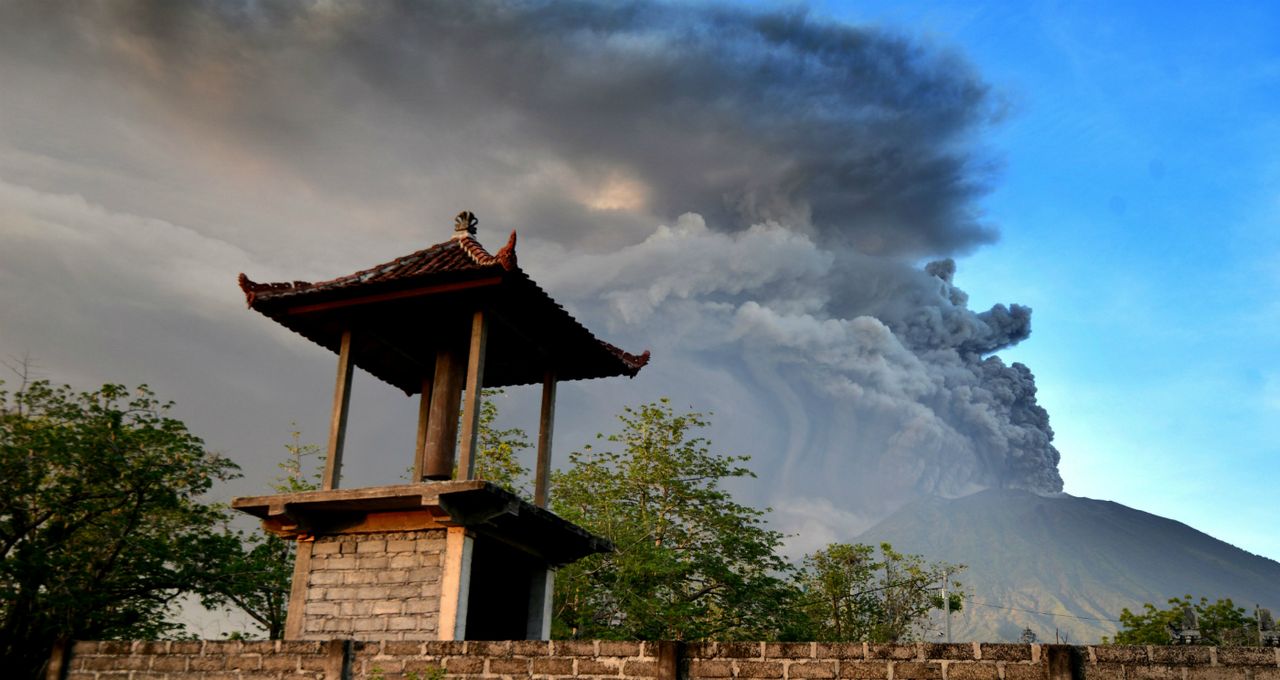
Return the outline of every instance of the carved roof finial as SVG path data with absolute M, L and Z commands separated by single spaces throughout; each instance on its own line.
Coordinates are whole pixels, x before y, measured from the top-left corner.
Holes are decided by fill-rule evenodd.
M 462 211 L 455 218 L 454 236 L 458 237 L 464 234 L 469 235 L 475 235 L 477 230 L 478 219 L 471 211 Z

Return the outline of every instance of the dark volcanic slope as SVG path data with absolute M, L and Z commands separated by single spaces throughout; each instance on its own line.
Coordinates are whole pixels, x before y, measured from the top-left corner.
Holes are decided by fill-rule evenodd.
M 1115 620 L 1122 608 L 1140 609 L 1142 602 L 1164 603 L 1168 598 L 1188 594 L 1230 598 L 1251 610 L 1254 602 L 1280 610 L 1280 563 L 1244 551 L 1178 522 L 1110 502 L 1069 496 L 1041 497 L 1025 491 L 989 490 L 959 499 L 928 498 L 908 505 L 857 537 L 863 543 L 890 542 L 899 550 L 969 566 L 959 577 L 974 603 L 952 618 L 954 640 L 1016 640 L 1022 628 L 1030 626 L 1042 641 L 1053 641 L 1055 628 L 1070 635 L 1071 642 L 1088 642 L 1116 631 L 1116 623 L 1008 610 L 980 604 Z

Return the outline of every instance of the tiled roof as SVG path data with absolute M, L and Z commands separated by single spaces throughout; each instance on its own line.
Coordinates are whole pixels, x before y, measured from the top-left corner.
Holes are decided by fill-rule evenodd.
M 506 321 L 526 330 L 535 328 L 559 350 L 572 351 L 573 360 L 562 359 L 557 373 L 565 380 L 622 375 L 633 376 L 649 362 L 649 351 L 634 355 L 594 336 L 518 267 L 515 249 L 517 236 L 513 230 L 505 246 L 492 255 L 472 236 L 474 217 L 469 230 L 459 231 L 448 241 L 345 276 L 319 282 L 256 283 L 242 273 L 238 278 L 248 306 L 331 350 L 337 346 L 332 325 L 318 322 L 314 314 L 296 314 L 299 309 L 337 304 L 353 306 L 387 296 L 384 291 L 399 291 L 444 282 L 482 280 L 500 282 L 499 295 L 505 304 Z M 409 375 L 407 364 L 399 363 L 406 353 L 402 350 L 383 357 L 356 354 L 355 362 L 381 379 L 412 394 L 416 391 L 420 376 Z M 540 380 L 528 371 L 516 371 L 501 384 L 521 384 Z M 526 364 L 534 359 L 536 352 L 514 362 Z M 539 349 L 545 355 L 547 347 Z
M 448 273 L 474 271 L 497 267 L 505 271 L 518 270 L 515 249 L 517 238 L 516 232 L 512 231 L 507 243 L 494 255 L 489 254 L 469 233 L 460 233 L 447 241 L 376 266 L 330 280 L 315 283 L 300 281 L 277 283 L 260 283 L 252 281 L 243 272 L 239 276 L 239 283 L 251 308 L 258 300 L 276 299 L 308 293 L 360 287 L 366 285 Z

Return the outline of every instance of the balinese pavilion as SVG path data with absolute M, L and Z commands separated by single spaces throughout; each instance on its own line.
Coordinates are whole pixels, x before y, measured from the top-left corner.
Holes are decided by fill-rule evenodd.
M 549 635 L 554 568 L 611 548 L 606 541 L 546 510 L 556 389 L 559 381 L 634 375 L 648 362 L 649 352 L 634 356 L 593 336 L 517 266 L 516 233 L 493 255 L 475 239 L 477 220 L 469 211 L 457 215 L 452 238 L 440 244 L 349 275 L 322 282 L 258 283 L 239 275 L 249 307 L 338 355 L 337 376 L 322 488 L 318 491 L 234 499 L 233 507 L 261 518 L 266 531 L 298 542 L 285 637 L 292 639 L 547 639 Z M 351 383 L 356 366 L 410 396 L 420 395 L 412 483 L 364 488 L 339 489 Z M 533 504 L 474 475 L 482 388 L 542 384 Z

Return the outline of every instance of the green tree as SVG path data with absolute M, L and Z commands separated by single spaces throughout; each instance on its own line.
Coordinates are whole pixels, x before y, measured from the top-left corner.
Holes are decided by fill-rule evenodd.
M 296 541 L 281 538 L 258 529 L 247 533 L 226 525 L 219 539 L 221 544 L 216 550 L 220 557 L 217 570 L 212 574 L 210 587 L 203 593 L 202 603 L 206 608 L 215 609 L 230 606 L 242 611 L 261 627 L 269 639 L 283 639 L 294 563 L 296 556 Z M 273 480 L 272 489 L 279 493 L 294 493 L 317 490 L 320 486 L 324 456 L 318 444 L 302 442 L 301 433 L 295 426 L 291 432 L 291 442 L 285 445 L 286 457 L 277 465 L 282 473 Z
M 1144 603 L 1142 611 L 1136 613 L 1126 608 L 1121 611 L 1120 622 L 1122 627 L 1113 640 L 1114 644 L 1159 645 L 1172 643 L 1171 631 L 1181 626 L 1184 609 L 1190 608 L 1197 614 L 1200 637 L 1199 644 L 1218 646 L 1239 646 L 1256 645 L 1258 641 L 1256 621 L 1246 613 L 1244 608 L 1236 606 L 1230 598 L 1219 599 L 1211 604 L 1205 596 L 1194 602 L 1190 594 L 1180 598 L 1172 598 L 1167 601 L 1170 606 L 1166 609 L 1159 609 L 1151 603 Z
M 235 477 L 237 468 L 230 460 L 211 452 L 181 422 L 167 415 L 169 408 L 144 386 L 132 391 L 120 385 L 106 385 L 94 392 L 80 393 L 39 380 L 12 393 L 0 390 L 0 654 L 8 674 L 18 677 L 36 677 L 57 638 L 151 638 L 174 633 L 181 627 L 171 621 L 178 596 L 207 588 L 217 546 L 208 539 L 225 517 L 222 509 L 199 501 L 214 483 Z
M 794 589 L 780 576 L 790 569 L 778 553 L 782 535 L 766 527 L 762 512 L 736 502 L 722 486 L 725 480 L 754 476 L 743 464 L 747 457 L 712 454 L 709 442 L 695 433 L 708 425 L 705 415 L 694 412 L 676 414 L 666 399 L 622 411 L 620 432 L 598 438 L 607 444 L 599 450 L 589 446 L 570 455 L 568 469 L 555 475 L 551 502 L 556 513 L 613 542 L 616 551 L 586 558 L 557 572 L 554 628 L 556 636 L 646 639 L 756 639 L 777 637 L 788 619 L 780 611 L 791 603 Z
M 940 562 L 929 563 L 920 556 L 899 554 L 887 543 L 880 544 L 878 556 L 874 546 L 836 543 L 805 557 L 796 579 L 802 594 L 803 612 L 807 619 L 811 638 L 824 641 L 858 640 L 876 642 L 894 642 L 912 639 L 932 610 L 943 608 L 944 604 L 938 587 L 945 573 L 955 574 L 964 567 Z M 952 612 L 962 607 L 961 584 L 953 581 L 951 585 L 957 589 L 949 594 Z
M 505 395 L 502 389 L 484 389 L 481 394 L 482 398 L 477 436 L 477 452 L 473 475 L 478 479 L 490 481 L 525 498 L 531 497 L 528 487 L 528 470 L 519 462 L 518 453 L 531 447 L 526 431 L 520 428 L 498 429 L 498 407 L 494 399 Z

